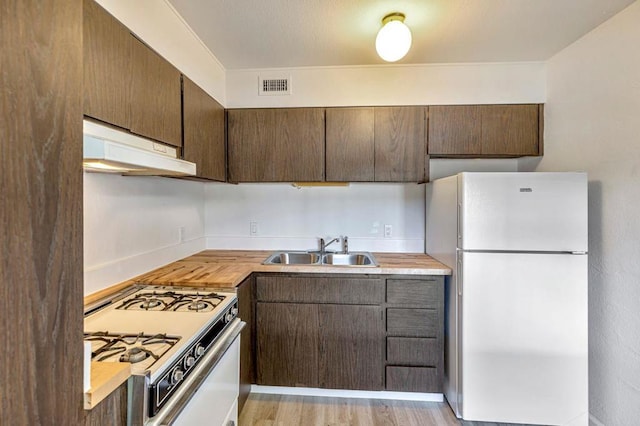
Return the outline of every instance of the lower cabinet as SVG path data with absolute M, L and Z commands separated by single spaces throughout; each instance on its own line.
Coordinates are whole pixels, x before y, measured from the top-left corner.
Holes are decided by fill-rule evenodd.
M 84 426 L 101 426 L 105 425 L 124 426 L 127 424 L 127 381 L 122 384 L 106 398 L 91 410 L 84 410 Z
M 252 275 L 246 279 L 237 287 L 238 307 L 238 317 L 247 324 L 241 333 L 240 352 L 240 382 L 238 402 L 238 413 L 242 410 L 251 390 L 251 385 L 256 382 L 255 375 L 254 345 L 255 341 L 255 317 L 254 313 L 255 303 L 255 282 Z
M 443 365 L 444 297 L 443 277 L 353 276 L 325 275 L 311 276 L 299 274 L 263 274 L 256 277 L 256 320 L 255 347 L 256 383 L 260 385 L 337 389 L 424 392 L 442 392 Z
M 444 282 L 442 277 L 419 277 L 403 279 L 391 278 L 386 281 L 386 363 L 385 372 L 386 390 L 393 391 L 441 393 L 442 387 L 444 363 Z
M 326 305 L 319 305 L 319 385 L 323 388 L 371 390 L 380 390 L 384 389 L 382 368 L 384 357 L 382 310 L 380 306 Z
M 384 360 L 382 311 L 380 306 L 363 306 L 257 302 L 257 383 L 264 385 L 311 387 L 317 388 L 378 390 L 384 389 L 382 369 Z
M 265 385 L 286 386 L 318 387 L 318 305 L 308 304 L 268 303 L 258 302 L 256 307 L 257 325 L 256 359 L 257 365 L 257 383 Z
M 257 383 L 263 385 L 313 387 L 340 389 L 384 390 L 384 329 L 382 303 L 384 282 L 380 278 L 309 277 L 281 276 L 269 277 L 265 276 L 257 278 L 256 335 L 256 351 Z M 284 288 L 289 286 L 290 294 L 303 302 L 282 302 Z

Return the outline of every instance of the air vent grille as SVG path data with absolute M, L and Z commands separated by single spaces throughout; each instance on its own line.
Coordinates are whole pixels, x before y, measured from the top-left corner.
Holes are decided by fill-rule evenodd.
M 287 95 L 291 94 L 290 78 L 259 78 L 259 95 Z

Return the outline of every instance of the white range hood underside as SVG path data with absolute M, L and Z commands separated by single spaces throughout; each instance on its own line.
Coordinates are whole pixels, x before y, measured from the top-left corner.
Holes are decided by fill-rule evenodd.
M 83 166 L 85 170 L 91 172 L 114 173 L 133 175 L 172 176 L 193 176 L 196 172 L 196 164 L 178 159 L 177 152 L 175 148 L 140 137 L 87 120 L 83 120 Z

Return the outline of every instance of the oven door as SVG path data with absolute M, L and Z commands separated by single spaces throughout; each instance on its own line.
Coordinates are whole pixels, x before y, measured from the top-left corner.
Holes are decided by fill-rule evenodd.
M 160 411 L 160 412 L 146 423 L 147 426 L 164 425 L 171 425 L 175 426 L 205 424 L 215 426 L 226 426 L 230 424 L 237 424 L 237 399 L 239 392 L 240 333 L 245 323 L 236 319 L 205 356 L 178 391 Z

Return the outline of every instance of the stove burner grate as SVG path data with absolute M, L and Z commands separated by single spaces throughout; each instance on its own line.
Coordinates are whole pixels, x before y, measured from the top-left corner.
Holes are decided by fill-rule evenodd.
M 117 360 L 121 362 L 139 363 L 149 358 L 153 358 L 151 365 L 180 340 L 180 337 L 168 336 L 165 334 L 157 334 L 153 335 L 141 333 L 137 334 L 111 334 L 108 332 L 98 332 L 94 333 L 87 333 L 84 340 L 92 342 L 105 342 L 103 345 L 92 351 L 92 356 L 96 361 L 115 360 L 114 357 L 120 354 Z M 159 347 L 154 351 L 149 348 L 154 345 Z
M 221 302 L 225 299 L 225 296 L 215 293 L 204 293 L 202 294 L 198 292 L 185 294 L 172 291 L 160 292 L 154 291 L 152 292 L 144 292 L 138 293 L 123 302 L 117 309 L 127 310 L 172 311 L 201 312 L 210 312 Z

